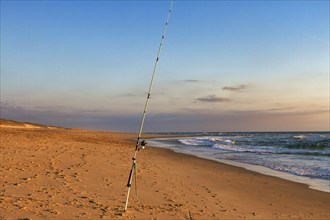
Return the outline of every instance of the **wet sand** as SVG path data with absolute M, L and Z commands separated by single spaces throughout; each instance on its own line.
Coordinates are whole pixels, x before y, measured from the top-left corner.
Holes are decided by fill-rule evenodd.
M 148 147 L 143 151 L 139 151 L 137 159 L 137 188 L 133 181 L 128 210 L 123 212 L 127 190 L 126 184 L 132 160 L 135 144 L 132 140 L 136 138 L 135 134 L 67 129 L 10 128 L 0 127 L 1 140 L 0 213 L 0 219 L 112 219 L 116 218 L 127 219 L 330 219 L 330 194 L 310 189 L 305 185 L 267 176 L 243 169 L 196 157 L 177 153 L 164 149 Z

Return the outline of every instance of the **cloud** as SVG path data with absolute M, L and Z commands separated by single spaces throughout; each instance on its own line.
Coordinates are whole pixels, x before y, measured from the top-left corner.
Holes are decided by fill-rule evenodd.
M 188 80 L 184 80 L 184 82 L 194 83 L 201 82 L 200 80 L 186 79 Z
M 295 109 L 292 107 L 283 107 L 281 108 L 273 108 L 267 109 L 264 111 L 283 111 Z
M 226 86 L 221 89 L 226 90 L 237 92 L 238 92 L 247 88 L 247 86 L 243 84 L 242 85 L 234 86 Z
M 318 41 L 323 43 L 327 43 L 329 42 L 325 40 L 318 36 L 314 34 L 309 33 L 305 33 L 306 36 L 310 38 Z
M 132 93 L 123 93 L 125 94 L 120 94 L 119 97 L 124 97 L 128 98 L 132 97 L 136 97 L 142 94 L 143 93 L 139 94 L 134 93 L 136 94 Z
M 297 108 L 292 109 L 289 107 L 263 109 L 239 110 L 220 110 L 203 106 L 203 109 L 196 109 L 191 107 L 187 107 L 177 112 L 165 113 L 167 112 L 151 113 L 147 115 L 144 132 L 164 132 L 215 131 L 312 131 L 329 130 L 329 111 L 327 107 L 319 107 L 308 110 Z M 141 117 L 140 112 L 136 113 L 117 113 L 104 110 L 90 109 L 79 109 L 67 108 L 59 106 L 20 106 L 6 102 L 0 102 L 1 117 L 21 121 L 26 121 L 63 127 L 77 127 L 86 129 L 107 130 L 123 131 L 138 132 Z M 211 95 L 203 98 L 209 101 L 223 98 Z
M 209 96 L 198 98 L 197 99 L 198 101 L 205 102 L 212 102 L 210 103 L 219 102 L 229 102 L 230 100 L 230 99 L 222 97 L 217 97 L 214 95 L 209 95 Z

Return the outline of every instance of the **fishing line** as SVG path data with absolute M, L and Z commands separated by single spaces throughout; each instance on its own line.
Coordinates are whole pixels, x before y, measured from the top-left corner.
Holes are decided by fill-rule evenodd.
M 132 175 L 135 173 L 136 176 L 136 161 L 137 153 L 140 149 L 144 149 L 146 143 L 144 140 L 140 142 L 140 141 L 142 134 L 144 124 L 148 106 L 150 98 L 151 98 L 151 92 L 154 80 L 155 75 L 158 65 L 161 51 L 163 44 L 163 40 L 164 40 L 171 12 L 174 1 L 175 0 L 172 0 L 171 3 L 170 8 L 167 14 L 167 16 L 162 35 L 158 50 L 157 55 L 154 66 L 151 79 L 150 82 L 146 100 L 142 117 L 139 131 L 136 143 L 134 154 L 132 159 L 132 163 L 128 179 L 128 181 L 127 185 L 128 189 L 126 201 L 124 210 L 126 211 L 127 209 L 131 186 L 132 180 Z

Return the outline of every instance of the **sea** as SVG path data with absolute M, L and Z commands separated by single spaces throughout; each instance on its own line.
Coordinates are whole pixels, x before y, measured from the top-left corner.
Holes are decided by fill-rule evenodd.
M 204 158 L 240 167 L 267 175 L 273 176 L 292 181 L 307 184 L 310 188 L 330 193 L 330 132 L 229 132 L 200 132 L 190 133 L 167 133 L 176 137 L 172 138 L 157 138 L 148 140 L 148 144 L 154 147 L 168 148 L 176 152 L 193 155 Z

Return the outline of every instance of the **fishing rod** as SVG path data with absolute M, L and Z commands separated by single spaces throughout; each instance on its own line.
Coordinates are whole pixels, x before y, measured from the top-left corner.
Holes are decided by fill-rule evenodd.
M 172 0 L 171 3 L 170 8 L 168 12 L 161 39 L 160 44 L 158 50 L 157 57 L 154 66 L 148 92 L 147 95 L 143 113 L 142 117 L 139 131 L 136 143 L 134 154 L 132 159 L 132 163 L 128 179 L 128 181 L 127 185 L 128 189 L 126 201 L 124 211 L 128 210 L 127 209 L 130 192 L 132 180 L 133 172 L 135 173 L 135 178 L 136 176 L 136 161 L 137 153 L 140 149 L 144 149 L 146 145 L 146 143 L 144 140 L 140 142 L 140 141 L 142 134 L 145 119 L 150 98 L 151 98 L 151 92 L 155 75 L 159 61 L 159 59 L 161 51 L 167 28 L 174 1 L 175 0 Z M 141 148 L 140 147 L 141 144 Z

